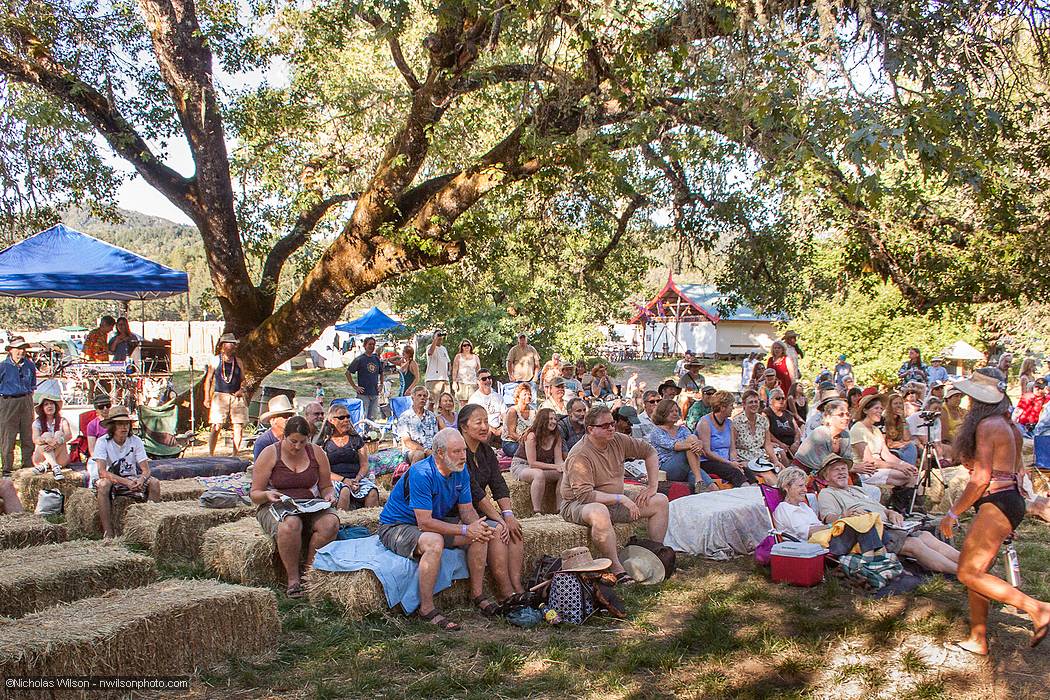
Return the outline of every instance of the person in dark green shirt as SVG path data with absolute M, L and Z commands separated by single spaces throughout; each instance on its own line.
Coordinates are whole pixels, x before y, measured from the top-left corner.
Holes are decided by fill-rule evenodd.
M 688 411 L 686 418 L 686 425 L 691 431 L 695 429 L 697 424 L 701 418 L 711 412 L 710 399 L 716 393 L 716 389 L 711 386 L 704 386 L 701 391 L 701 400 L 693 402 Z

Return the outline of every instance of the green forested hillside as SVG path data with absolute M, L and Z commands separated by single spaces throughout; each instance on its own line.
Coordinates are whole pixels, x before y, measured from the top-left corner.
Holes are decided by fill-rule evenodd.
M 120 210 L 121 222 L 104 221 L 96 218 L 87 210 L 71 209 L 59 221 L 72 228 L 149 258 L 164 265 L 189 272 L 191 314 L 194 319 L 219 318 L 218 309 L 212 294 L 211 285 L 198 232 L 194 227 L 131 211 Z M 122 310 L 120 302 L 0 298 L 0 328 L 11 329 L 39 330 L 76 323 L 90 327 L 100 314 L 107 313 L 118 315 Z M 186 313 L 184 296 L 144 303 L 144 315 L 147 320 L 182 320 Z M 141 313 L 139 303 L 134 303 L 129 315 L 137 321 Z

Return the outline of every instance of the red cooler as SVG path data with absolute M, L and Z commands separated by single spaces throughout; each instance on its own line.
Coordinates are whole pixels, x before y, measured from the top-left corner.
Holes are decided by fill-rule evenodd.
M 774 545 L 771 551 L 771 575 L 774 582 L 779 582 L 800 586 L 813 586 L 822 582 L 824 578 L 824 560 L 828 550 L 820 545 L 804 542 L 782 542 Z

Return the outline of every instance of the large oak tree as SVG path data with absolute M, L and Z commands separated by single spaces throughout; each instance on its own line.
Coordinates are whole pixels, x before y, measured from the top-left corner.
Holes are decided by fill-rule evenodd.
M 931 285 L 931 263 L 906 243 L 914 231 L 935 230 L 969 260 L 990 260 L 983 234 L 996 217 L 974 221 L 912 196 L 906 223 L 886 216 L 886 203 L 907 193 L 915 176 L 987 203 L 983 182 L 999 156 L 1021 143 L 1044 112 L 1032 87 L 1042 74 L 1043 9 L 1029 4 L 792 1 L 462 0 L 320 0 L 305 4 L 219 0 L 3 0 L 0 53 L 4 118 L 0 131 L 4 204 L 12 218 L 42 205 L 112 197 L 112 171 L 98 153 L 107 147 L 187 215 L 198 228 L 227 329 L 241 336 L 251 386 L 314 339 L 354 298 L 406 273 L 461 260 L 480 236 L 500 236 L 485 210 L 526 181 L 537 181 L 554 199 L 608 212 L 609 225 L 573 272 L 583 279 L 598 272 L 618 246 L 635 245 L 630 220 L 664 206 L 671 213 L 669 231 L 701 251 L 732 239 L 727 287 L 772 305 L 796 289 L 807 243 L 792 236 L 845 233 L 854 257 L 890 279 L 919 307 L 942 300 L 943 286 Z M 168 165 L 157 144 L 170 137 L 184 139 L 193 158 L 194 172 L 185 176 Z M 1029 154 L 1026 173 L 1040 170 L 1048 155 Z M 993 285 L 978 292 L 999 299 L 1008 287 Z M 909 177 L 886 178 L 895 167 Z

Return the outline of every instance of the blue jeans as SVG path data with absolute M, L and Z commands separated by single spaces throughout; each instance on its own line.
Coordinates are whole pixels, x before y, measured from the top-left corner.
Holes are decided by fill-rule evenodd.
M 502 443 L 502 449 L 505 455 L 509 457 L 514 457 L 517 452 L 519 448 L 519 443 L 514 441 L 504 440 Z
M 913 442 L 904 447 L 890 450 L 891 452 L 898 456 L 900 459 L 913 465 L 916 465 L 918 458 L 918 449 L 915 443 Z
M 365 395 L 359 395 L 358 397 L 362 402 L 362 409 L 364 417 L 375 422 L 378 419 L 380 410 L 380 400 L 378 395 L 373 396 Z
M 685 452 L 675 452 L 673 456 L 660 464 L 660 469 L 666 473 L 668 481 L 687 482 L 691 489 L 695 487 L 695 476 L 689 467 Z M 700 471 L 702 483 L 705 487 L 713 483 L 709 475 L 702 468 Z

